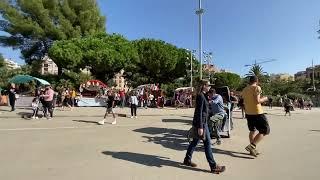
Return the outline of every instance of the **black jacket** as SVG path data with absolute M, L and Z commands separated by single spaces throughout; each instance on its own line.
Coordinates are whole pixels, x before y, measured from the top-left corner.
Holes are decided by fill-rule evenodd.
M 207 121 L 209 114 L 209 104 L 205 94 L 202 92 L 198 94 L 196 98 L 196 105 L 193 120 L 193 126 L 197 128 L 203 128 L 205 123 L 207 123 Z

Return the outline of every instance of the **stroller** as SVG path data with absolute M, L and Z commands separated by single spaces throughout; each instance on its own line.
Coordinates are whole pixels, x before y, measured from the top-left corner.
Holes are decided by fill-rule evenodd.
M 221 144 L 221 138 L 220 133 L 224 118 L 225 118 L 226 114 L 222 113 L 218 113 L 210 117 L 207 123 L 209 128 L 210 136 L 213 140 L 214 137 L 216 140 L 216 144 L 219 145 Z M 195 138 L 197 136 L 197 132 L 195 128 L 193 127 L 191 127 L 188 132 L 187 137 L 189 143 L 191 143 L 194 137 Z

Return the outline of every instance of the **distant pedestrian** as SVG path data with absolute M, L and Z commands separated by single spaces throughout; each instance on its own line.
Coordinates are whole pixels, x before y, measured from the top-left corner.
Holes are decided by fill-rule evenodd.
M 11 112 L 14 111 L 15 111 L 15 102 L 17 98 L 17 96 L 15 87 L 14 83 L 13 85 L 12 83 L 8 92 L 9 94 L 9 103 L 11 107 Z
M 110 91 L 108 91 L 107 96 L 107 105 L 106 109 L 107 107 L 104 117 L 104 119 L 98 122 L 99 125 L 103 125 L 105 123 L 106 119 L 106 118 L 108 115 L 108 114 L 112 113 L 113 119 L 114 119 L 112 123 L 110 123 L 114 125 L 118 122 L 116 122 L 116 118 L 114 109 L 115 105 L 115 95 Z
M 137 93 L 134 91 L 133 91 L 130 97 L 129 101 L 131 109 L 131 118 L 137 118 L 137 108 L 138 104 Z
M 126 103 L 125 100 L 126 102 L 126 98 L 125 91 L 122 87 L 119 92 L 120 98 L 120 106 L 121 108 L 125 107 Z
M 49 120 L 51 120 L 53 117 L 53 105 L 54 91 L 52 89 L 50 85 L 46 85 L 45 88 L 45 93 L 42 95 L 41 95 L 44 99 L 44 105 L 43 103 L 44 112 L 44 116 Z M 49 112 L 49 116 L 48 114 Z
M 273 98 L 271 97 L 270 96 L 268 100 L 269 104 L 269 109 L 272 109 L 273 105 Z

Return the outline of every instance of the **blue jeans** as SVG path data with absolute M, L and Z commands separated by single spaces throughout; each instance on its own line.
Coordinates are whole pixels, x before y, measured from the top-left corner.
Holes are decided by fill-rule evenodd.
M 211 147 L 211 140 L 209 131 L 208 126 L 205 122 L 204 127 L 205 139 L 203 143 L 204 143 L 205 152 L 206 158 L 211 168 L 215 168 L 216 167 L 216 163 L 213 157 L 213 153 Z M 191 142 L 189 146 L 186 154 L 186 158 L 187 160 L 191 160 L 192 159 L 192 155 L 196 147 L 200 140 L 199 138 L 194 138 L 192 142 Z

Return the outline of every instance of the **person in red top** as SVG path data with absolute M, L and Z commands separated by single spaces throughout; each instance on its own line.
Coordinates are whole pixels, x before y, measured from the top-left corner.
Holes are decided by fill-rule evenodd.
M 122 109 L 124 107 L 126 102 L 125 101 L 125 92 L 123 88 L 121 88 L 119 92 L 120 97 L 121 107 Z

